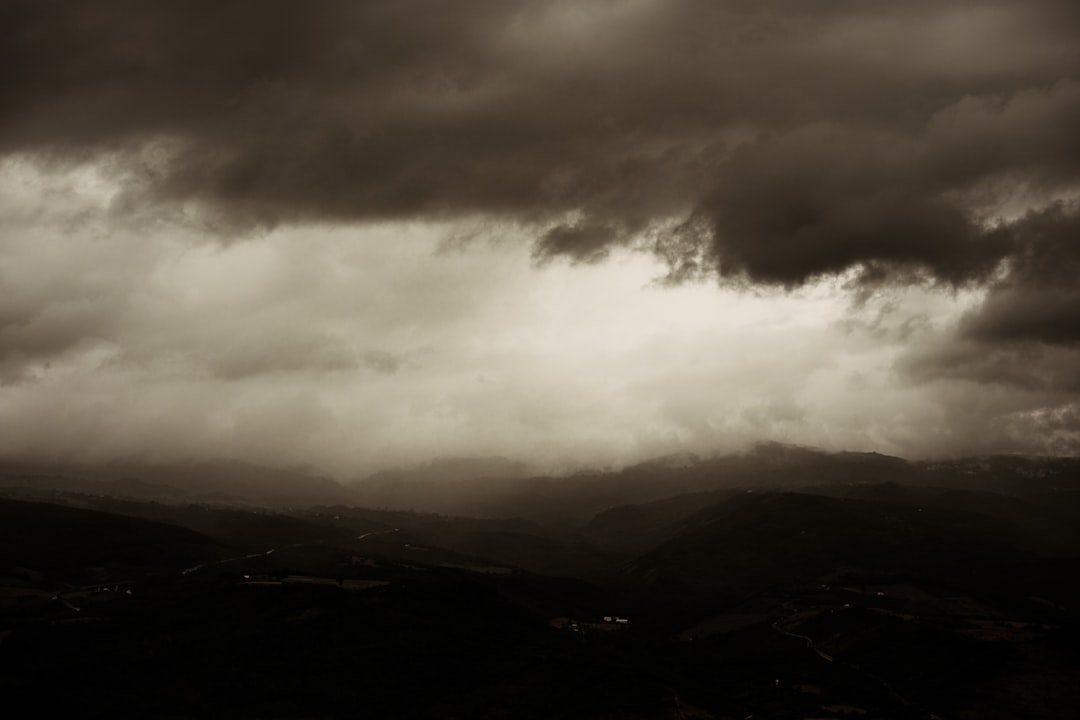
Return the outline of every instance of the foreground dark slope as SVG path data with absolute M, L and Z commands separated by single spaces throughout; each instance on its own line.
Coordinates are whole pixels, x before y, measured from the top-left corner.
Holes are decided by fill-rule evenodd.
M 65 491 L 53 499 L 110 513 L 58 507 L 49 512 L 81 518 L 60 545 L 129 521 L 144 529 L 115 537 L 168 550 L 139 572 L 104 569 L 133 594 L 89 593 L 72 577 L 34 571 L 31 545 L 14 543 L 12 571 L 5 575 L 0 632 L 0 678 L 17 716 L 33 714 L 57 677 L 69 678 L 66 697 L 51 699 L 52 714 L 263 717 L 706 717 L 1073 718 L 1080 703 L 1075 691 L 1080 603 L 1080 557 L 1070 460 L 1044 472 L 1045 461 L 922 466 L 886 458 L 785 450 L 696 465 L 667 460 L 644 471 L 596 476 L 577 493 L 566 483 L 545 498 L 572 504 L 565 513 L 543 508 L 527 517 L 473 518 L 336 505 L 275 510 L 150 502 Z M 662 496 L 639 504 L 612 503 L 616 478 L 647 477 L 664 483 L 648 493 L 631 481 L 629 496 Z M 209 546 L 174 558 L 172 548 L 195 537 Z M 102 692 L 125 699 L 122 707 L 92 700 Z M 616 505 L 572 523 L 585 506 Z M 625 625 L 603 622 L 604 615 L 629 617 Z M 508 507 L 529 509 L 519 496 Z M 933 478 L 951 487 L 919 485 Z M 49 540 L 27 531 L 34 545 Z
M 743 493 L 701 511 L 684 520 L 674 537 L 643 555 L 634 565 L 634 574 L 652 582 L 672 586 L 724 588 L 745 595 L 778 585 L 809 582 L 844 569 L 854 569 L 866 572 L 917 574 L 939 580 L 961 577 L 985 567 L 1012 564 L 1035 557 L 1026 547 L 1034 544 L 1032 538 L 1019 535 L 1016 527 L 971 512 L 787 492 Z
M 38 571 L 79 573 L 94 568 L 157 570 L 178 570 L 194 563 L 219 556 L 223 551 L 222 545 L 202 534 L 174 525 L 111 513 L 47 504 L 0 499 L 0 567 L 7 569 L 19 566 Z

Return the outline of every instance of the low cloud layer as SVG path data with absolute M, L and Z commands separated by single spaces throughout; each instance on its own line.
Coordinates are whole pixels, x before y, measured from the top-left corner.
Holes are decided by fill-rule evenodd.
M 875 0 L 594 0 L 587 2 L 362 0 L 180 2 L 0 0 L 0 392 L 7 452 L 119 455 L 175 446 L 175 454 L 232 454 L 344 467 L 401 460 L 408 442 L 424 437 L 425 454 L 504 452 L 616 461 L 662 451 L 770 438 L 920 454 L 994 450 L 1076 452 L 1080 447 L 1080 274 L 1080 10 L 1072 0 L 959 0 L 894 3 Z M 725 325 L 740 296 L 753 308 L 813 315 L 773 335 L 762 319 Z M 608 332 L 623 311 L 668 314 Z M 43 440 L 62 416 L 70 442 Z M 583 305 L 560 316 L 560 292 Z

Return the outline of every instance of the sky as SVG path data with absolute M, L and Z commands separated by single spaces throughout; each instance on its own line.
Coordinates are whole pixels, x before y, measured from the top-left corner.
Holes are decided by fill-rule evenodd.
M 94 2 L 0 1 L 0 457 L 44 462 L 177 461 L 231 458 L 275 466 L 307 466 L 343 479 L 438 457 L 502 455 L 548 470 L 620 465 L 664 454 L 730 452 L 764 440 L 921 458 L 991 453 L 1080 454 L 1080 6 L 1073 0 L 575 0 L 309 0 L 98 0 Z

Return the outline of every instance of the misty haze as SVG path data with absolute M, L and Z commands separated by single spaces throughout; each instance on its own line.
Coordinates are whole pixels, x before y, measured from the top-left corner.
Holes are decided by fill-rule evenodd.
M 0 0 L 0 712 L 4 717 L 331 718 L 751 718 L 1070 719 L 1080 716 L 1080 5 L 1074 0 L 307 0 Z

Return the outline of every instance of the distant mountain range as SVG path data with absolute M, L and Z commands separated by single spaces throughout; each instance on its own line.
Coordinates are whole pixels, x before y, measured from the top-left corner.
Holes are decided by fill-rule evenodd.
M 30 495 L 55 491 L 78 492 L 163 502 L 190 502 L 229 505 L 251 505 L 264 507 L 301 506 L 352 501 L 353 495 L 348 489 L 331 479 L 306 470 L 272 468 L 231 460 L 165 464 L 127 462 L 90 466 L 69 464 L 39 465 L 24 463 L 0 463 L 0 488 L 20 489 Z
M 682 454 L 661 457 L 613 471 L 586 471 L 560 476 L 531 474 L 527 464 L 503 457 L 439 459 L 404 468 L 388 469 L 344 484 L 309 470 L 270 468 L 231 460 L 169 464 L 117 463 L 99 466 L 0 464 L 0 487 L 7 495 L 46 496 L 53 492 L 75 492 L 169 503 L 196 503 L 234 506 L 295 507 L 322 505 L 349 505 L 489 518 L 522 517 L 546 521 L 582 522 L 607 509 L 693 494 L 754 487 L 797 488 L 825 485 L 893 482 L 904 485 L 928 485 L 959 489 L 972 488 L 1022 496 L 1057 490 L 1080 489 L 1080 458 L 993 456 L 919 462 L 873 453 L 833 452 L 765 442 L 743 453 L 710 457 Z

